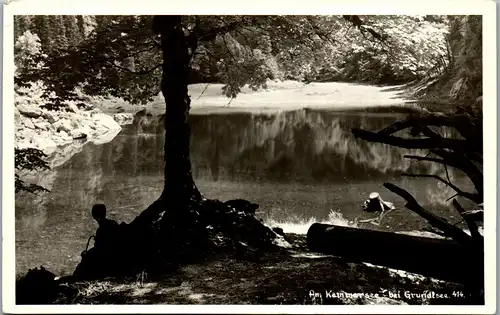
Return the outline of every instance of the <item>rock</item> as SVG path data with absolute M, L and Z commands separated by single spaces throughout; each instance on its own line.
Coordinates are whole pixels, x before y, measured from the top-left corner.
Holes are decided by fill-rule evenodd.
M 58 119 L 58 117 L 52 113 L 50 112 L 43 112 L 42 115 L 43 119 L 44 118 L 51 124 L 55 123 Z
M 121 130 L 121 126 L 110 116 L 106 114 L 102 113 L 97 113 L 92 116 L 92 117 L 94 121 L 95 121 L 97 126 L 97 130 L 105 132 L 106 131 L 102 129 L 117 130 Z
M 255 214 L 255 212 L 259 207 L 259 205 L 243 199 L 235 199 L 233 200 L 229 200 L 225 202 L 225 204 L 236 209 L 238 211 L 242 211 L 249 214 Z
M 85 124 L 83 123 L 84 119 L 84 117 L 78 115 L 74 115 L 71 120 L 71 124 L 73 129 L 78 129 L 84 126 Z
M 98 134 L 95 138 L 91 139 L 91 142 L 97 145 L 103 144 L 112 141 L 121 130 L 119 129 L 112 129 L 114 130 L 109 130 L 104 134 Z
M 23 125 L 27 128 L 31 129 L 35 129 L 35 125 L 33 123 L 31 119 L 27 118 L 26 117 L 23 121 Z
M 67 111 L 75 113 L 79 112 L 79 110 L 77 106 L 74 102 L 68 102 L 67 105 Z
M 36 135 L 31 139 L 31 143 L 37 148 L 43 151 L 44 151 L 45 154 L 49 155 L 53 153 L 56 149 L 57 145 L 52 139 L 45 137 L 41 135 Z
M 57 133 L 64 139 L 66 138 L 70 138 L 70 137 L 66 131 L 64 131 L 62 130 Z
M 18 108 L 16 107 L 14 107 L 14 115 L 16 124 L 18 122 L 19 122 L 21 115 L 21 114 Z
M 89 102 L 90 101 L 86 101 L 84 102 L 80 102 L 76 104 L 76 105 L 78 109 L 87 111 L 91 110 L 95 108 L 95 105 Z
M 70 120 L 65 118 L 58 121 L 53 124 L 56 129 L 57 132 L 64 131 L 67 133 L 70 133 L 73 128 Z
M 51 125 L 48 121 L 38 121 L 34 124 L 37 129 L 46 130 L 48 130 Z
M 40 108 L 32 106 L 24 105 L 21 104 L 17 106 L 17 108 L 21 114 L 27 117 L 31 117 L 36 118 L 41 116 L 42 115 L 42 111 Z
M 97 114 L 102 114 L 100 110 L 96 108 L 93 108 L 93 109 L 89 111 L 89 112 L 91 116 L 92 117 Z
M 19 132 L 22 132 L 22 138 L 27 140 L 28 143 L 36 134 L 34 130 L 30 129 L 23 129 Z
M 133 114 L 129 113 L 118 113 L 113 115 L 113 119 L 120 125 L 125 125 L 132 124 L 134 120 L 134 118 Z
M 82 131 L 83 130 L 77 129 L 75 129 L 71 131 L 70 134 L 73 139 L 83 139 L 87 138 L 87 134 Z

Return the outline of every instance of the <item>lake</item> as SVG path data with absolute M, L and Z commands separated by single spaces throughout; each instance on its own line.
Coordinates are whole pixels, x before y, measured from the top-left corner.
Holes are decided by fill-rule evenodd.
M 204 113 L 191 115 L 190 122 L 192 126 L 191 155 L 194 176 L 200 190 L 206 197 L 224 200 L 238 198 L 247 199 L 260 205 L 257 215 L 270 225 L 283 227 L 286 232 L 305 233 L 310 224 L 319 221 L 352 226 L 356 218 L 365 219 L 374 215 L 362 212 L 362 204 L 371 192 L 379 192 L 383 199 L 394 203 L 397 210 L 385 217 L 381 226 L 366 224 L 361 227 L 395 231 L 408 231 L 421 230 L 427 224 L 404 207 L 404 201 L 384 188 L 382 182 L 389 181 L 409 190 L 423 205 L 453 221 L 459 221 L 457 213 L 445 202 L 454 193 L 433 179 L 406 178 L 400 175 L 405 172 L 420 172 L 443 173 L 442 169 L 435 165 L 416 162 L 403 158 L 404 153 L 422 154 L 416 151 L 410 151 L 355 139 L 350 132 L 351 127 L 377 131 L 406 116 L 403 112 L 386 109 L 363 111 L 337 111 L 301 109 L 289 111 Z M 89 212 L 94 203 L 106 203 L 110 217 L 118 221 L 129 222 L 160 195 L 163 182 L 163 124 L 159 116 L 137 115 L 134 124 L 126 126 L 111 142 L 100 145 L 88 143 L 65 163 L 48 172 L 39 175 L 39 182 L 52 192 L 39 196 L 20 194 L 16 195 L 16 274 L 23 273 L 28 269 L 42 265 L 57 274 L 70 274 L 80 260 L 80 254 L 85 248 L 88 237 L 98 228 Z M 472 185 L 458 174 L 452 174 L 455 182 L 471 191 Z

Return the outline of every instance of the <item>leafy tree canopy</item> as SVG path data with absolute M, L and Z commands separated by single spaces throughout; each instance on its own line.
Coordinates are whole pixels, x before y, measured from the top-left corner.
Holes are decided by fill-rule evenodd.
M 438 16 L 427 17 L 423 16 L 184 16 L 182 23 L 190 49 L 192 82 L 220 82 L 225 84 L 223 91 L 228 97 L 235 97 L 246 83 L 253 88 L 265 87 L 267 79 L 291 79 L 307 81 L 324 80 L 388 81 L 409 80 L 423 77 L 443 67 L 443 58 L 446 54 L 446 37 L 448 20 Z M 33 81 L 41 77 L 60 98 L 74 98 L 73 88 L 79 86 L 88 94 L 110 94 L 135 103 L 146 103 L 159 93 L 161 76 L 161 48 L 158 36 L 152 30 L 153 17 L 149 16 L 16 16 L 18 34 L 27 29 L 39 33 L 42 48 L 49 56 L 43 59 L 48 67 L 43 71 L 27 73 L 18 78 L 19 82 Z M 58 25 L 55 29 L 47 26 L 51 24 Z

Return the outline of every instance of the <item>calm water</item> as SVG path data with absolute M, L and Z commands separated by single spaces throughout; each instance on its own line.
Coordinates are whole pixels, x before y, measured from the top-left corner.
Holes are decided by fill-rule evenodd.
M 370 225 L 363 227 L 399 231 L 417 230 L 426 225 L 419 217 L 404 209 L 404 201 L 382 188 L 382 182 L 387 181 L 399 184 L 417 197 L 421 202 L 453 221 L 457 220 L 456 214 L 443 202 L 453 194 L 432 180 L 407 179 L 400 176 L 400 172 L 442 172 L 436 166 L 419 164 L 402 158 L 408 151 L 354 139 L 349 129 L 359 127 L 376 131 L 404 116 L 394 113 L 329 112 L 325 111 L 301 110 L 271 114 L 232 113 L 228 114 L 192 115 L 192 160 L 194 176 L 201 191 L 206 197 L 222 199 L 244 198 L 260 204 L 259 216 L 269 223 L 280 224 L 291 232 L 297 230 L 305 232 L 312 221 L 326 221 L 331 210 L 335 212 L 337 222 L 346 224 L 356 218 L 370 218 L 360 208 L 370 192 L 378 191 L 384 199 L 394 202 L 398 210 L 384 219 L 382 227 Z M 88 237 L 93 234 L 97 226 L 90 216 L 90 207 L 100 201 L 108 206 L 109 216 L 119 221 L 129 222 L 159 196 L 162 187 L 163 139 L 161 118 L 145 116 L 125 128 L 112 142 L 102 145 L 87 144 L 67 162 L 49 172 L 39 175 L 39 181 L 52 192 L 36 198 L 25 194 L 16 196 L 16 258 L 17 274 L 42 264 L 55 273 L 70 273 L 78 263 Z M 457 183 L 468 184 L 464 179 L 457 178 Z

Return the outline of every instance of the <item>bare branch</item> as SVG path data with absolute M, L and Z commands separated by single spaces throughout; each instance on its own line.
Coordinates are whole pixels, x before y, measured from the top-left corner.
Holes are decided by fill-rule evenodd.
M 463 149 L 464 146 L 468 146 L 468 142 L 464 140 L 453 139 L 443 138 L 442 141 L 438 141 L 432 138 L 418 138 L 416 139 L 404 138 L 383 134 L 377 133 L 355 128 L 354 127 L 351 131 L 356 138 L 360 138 L 368 141 L 387 144 L 395 146 L 404 148 L 421 149 L 444 148 Z
M 197 98 L 197 100 L 201 98 L 201 97 L 207 89 L 210 83 L 207 83 L 207 84 L 204 89 L 201 93 Z
M 393 184 L 389 183 L 384 183 L 384 187 L 403 198 L 407 201 L 405 207 L 419 215 L 428 221 L 431 225 L 444 232 L 445 235 L 451 237 L 456 241 L 468 247 L 472 245 L 472 238 L 466 233 L 459 228 L 449 223 L 445 220 L 439 217 L 428 211 L 418 204 L 414 197 L 407 191 Z
M 458 195 L 469 199 L 477 203 L 480 203 L 480 196 L 477 194 L 462 191 L 461 189 L 450 182 L 441 177 L 437 175 L 425 174 L 415 174 L 403 173 L 402 176 L 412 177 L 433 178 L 445 184 L 457 192 Z
M 429 157 L 427 156 L 407 155 L 402 156 L 405 158 L 412 159 L 419 161 L 424 161 L 433 162 L 437 163 L 451 166 L 459 168 L 456 164 L 450 161 L 442 159 Z
M 472 238 L 476 239 L 477 240 L 483 240 L 482 236 L 479 232 L 478 228 L 476 224 L 469 216 L 465 214 L 466 212 L 460 204 L 455 198 L 452 203 L 453 205 L 463 218 L 465 221 L 471 233 Z

